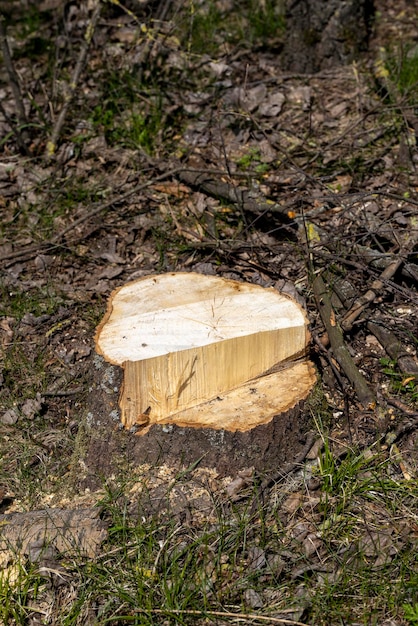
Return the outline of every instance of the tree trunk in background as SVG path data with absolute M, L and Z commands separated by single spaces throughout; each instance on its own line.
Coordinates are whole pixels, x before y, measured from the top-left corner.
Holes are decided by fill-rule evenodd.
M 286 11 L 286 38 L 281 59 L 282 68 L 286 71 L 302 73 L 314 73 L 318 71 L 349 63 L 358 58 L 361 53 L 367 50 L 374 12 L 374 0 L 288 0 Z

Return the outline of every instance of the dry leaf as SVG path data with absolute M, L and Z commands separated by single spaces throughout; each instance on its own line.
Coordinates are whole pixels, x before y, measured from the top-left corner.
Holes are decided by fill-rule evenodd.
M 5 411 L 5 412 L 0 418 L 0 422 L 3 424 L 7 425 L 11 425 L 15 424 L 18 420 L 19 416 L 18 412 L 14 409 L 9 409 Z
M 19 553 L 29 555 L 32 544 L 43 547 L 52 546 L 59 553 L 67 555 L 82 556 L 93 558 L 98 552 L 100 546 L 107 534 L 104 523 L 99 516 L 100 512 L 98 508 L 72 510 L 49 509 L 19 513 L 3 514 L 0 518 L 0 555 L 3 562 L 8 560 L 7 554 L 11 552 L 12 557 Z
M 33 419 L 36 414 L 41 410 L 44 399 L 42 398 L 40 393 L 38 392 L 35 398 L 27 399 L 21 408 L 21 412 L 29 419 Z

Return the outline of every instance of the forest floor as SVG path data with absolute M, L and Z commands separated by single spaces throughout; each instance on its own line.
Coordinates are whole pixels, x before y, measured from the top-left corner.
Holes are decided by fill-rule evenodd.
M 0 117 L 0 624 L 376 624 L 383 626 L 418 624 L 418 436 L 418 313 L 416 285 L 418 276 L 418 13 L 412 2 L 376 2 L 378 10 L 369 52 L 358 62 L 309 75 L 285 73 L 280 68 L 278 28 L 260 30 L 260 9 L 237 19 L 232 10 L 223 14 L 214 3 L 163 14 L 152 22 L 143 15 L 109 2 L 95 20 L 89 3 L 68 3 L 66 15 L 59 15 L 61 2 L 49 0 L 15 12 L 7 31 L 21 95 L 14 93 L 5 64 L 1 69 Z M 306 306 L 312 337 L 311 355 L 318 369 L 318 386 L 305 408 L 311 417 L 313 441 L 297 464 L 271 479 L 248 468 L 236 475 L 220 475 L 211 467 L 133 463 L 129 445 L 135 434 L 121 430 L 118 415 L 94 412 L 100 396 L 115 392 L 115 372 L 95 353 L 94 336 L 112 289 L 142 276 L 171 271 L 192 271 L 277 287 L 292 294 Z M 355 367 L 351 379 L 337 355 L 328 323 L 342 328 L 344 343 Z M 79 75 L 73 75 L 90 26 L 93 37 Z M 20 97 L 28 120 L 15 111 Z M 72 80 L 75 92 L 64 109 Z

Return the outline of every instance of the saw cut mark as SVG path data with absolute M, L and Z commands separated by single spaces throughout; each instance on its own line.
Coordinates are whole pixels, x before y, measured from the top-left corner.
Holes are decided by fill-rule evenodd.
M 205 406 L 211 414 L 210 428 L 226 428 L 244 430 L 256 421 L 257 403 L 267 406 L 270 417 L 274 412 L 274 405 L 281 406 L 280 396 L 284 394 L 290 398 L 289 406 L 298 402 L 298 394 L 305 394 L 302 388 L 286 386 L 286 376 L 278 375 L 276 392 L 273 384 L 265 388 L 274 396 L 265 403 L 264 390 L 258 398 L 254 391 L 252 402 L 247 403 L 243 386 L 268 374 L 277 374 L 285 361 L 287 370 L 305 354 L 309 338 L 306 316 L 301 306 L 288 296 L 273 289 L 212 276 L 189 273 L 170 273 L 141 279 L 120 288 L 111 295 L 106 315 L 96 333 L 96 349 L 111 362 L 124 368 L 124 382 L 120 397 L 121 420 L 128 429 L 137 424 L 151 426 L 156 423 L 170 423 L 181 415 L 199 413 L 198 421 L 189 416 L 186 421 L 196 427 L 200 419 L 205 425 Z M 229 393 L 242 388 L 243 392 L 240 405 L 231 413 L 231 400 L 225 401 Z M 214 414 L 208 404 L 220 397 Z M 311 375 L 307 369 L 308 388 L 311 383 Z M 239 402 L 239 393 L 233 396 L 233 402 Z M 266 419 L 266 412 L 261 410 L 262 420 Z

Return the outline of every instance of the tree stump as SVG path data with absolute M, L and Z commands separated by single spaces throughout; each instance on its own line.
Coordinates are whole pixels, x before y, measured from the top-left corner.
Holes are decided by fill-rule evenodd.
M 180 462 L 187 465 L 198 462 L 227 474 L 250 465 L 262 470 L 272 469 L 296 456 L 304 442 L 308 418 L 302 415 L 301 408 L 316 382 L 315 368 L 306 356 L 309 343 L 308 322 L 303 308 L 290 297 L 271 288 L 193 273 L 172 273 L 147 277 L 123 286 L 112 293 L 106 314 L 96 333 L 96 351 L 116 369 L 122 368 L 124 377 L 119 399 L 121 423 L 130 432 L 129 447 L 131 458 L 141 463 Z

